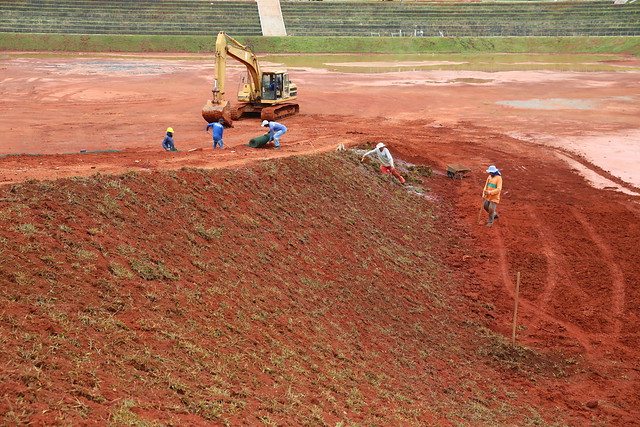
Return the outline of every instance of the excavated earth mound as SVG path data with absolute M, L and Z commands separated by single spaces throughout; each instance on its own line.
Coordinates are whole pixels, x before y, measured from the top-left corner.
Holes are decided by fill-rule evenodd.
M 475 418 L 499 422 L 525 420 L 537 411 L 534 404 L 515 409 L 527 396 L 499 378 L 503 375 L 492 363 L 492 357 L 502 358 L 506 350 L 509 375 L 528 382 L 528 374 L 547 380 L 558 374 L 566 376 L 567 363 L 507 347 L 494 335 L 477 336 L 476 316 L 467 316 L 466 322 L 455 312 L 456 286 L 439 259 L 443 248 L 457 244 L 433 228 L 440 207 L 431 200 L 374 176 L 369 169 L 339 155 L 271 161 L 250 169 L 218 171 L 188 170 L 163 173 L 136 173 L 18 184 L 3 189 L 3 267 L 2 358 L 5 368 L 2 380 L 4 421 L 45 423 L 95 421 L 153 420 L 178 424 L 217 421 L 233 424 L 269 420 L 281 424 L 381 423 L 462 421 Z M 508 400 L 508 412 L 495 411 Z M 537 365 L 526 366 L 533 356 Z
M 2 313 L 2 410 L 4 421 L 43 424 L 97 422 L 127 423 L 153 421 L 171 424 L 254 424 L 260 422 L 283 424 L 437 424 L 478 423 L 522 425 L 532 423 L 585 422 L 595 416 L 605 421 L 634 410 L 624 399 L 610 399 L 619 408 L 586 408 L 593 399 L 570 391 L 587 375 L 607 385 L 605 374 L 580 357 L 510 345 L 505 339 L 482 326 L 484 316 L 500 317 L 507 304 L 493 306 L 462 295 L 483 286 L 490 295 L 492 282 L 463 283 L 455 272 L 461 263 L 486 263 L 486 255 L 465 246 L 449 207 L 428 189 L 438 179 L 405 172 L 411 186 L 402 187 L 350 152 L 265 162 L 252 168 L 207 171 L 198 169 L 91 176 L 11 185 L 2 190 Z M 546 316 L 540 330 L 561 324 Z M 580 345 L 586 338 L 565 336 L 563 340 Z

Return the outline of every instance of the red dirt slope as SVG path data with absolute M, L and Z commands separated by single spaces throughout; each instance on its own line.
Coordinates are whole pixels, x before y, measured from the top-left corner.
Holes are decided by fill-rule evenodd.
M 6 423 L 49 424 L 157 421 L 172 424 L 254 425 L 258 423 L 332 425 L 341 421 L 348 424 L 413 425 L 479 422 L 520 425 L 533 421 L 564 419 L 565 414 L 533 404 L 518 384 L 538 381 L 555 383 L 554 374 L 564 378 L 572 367 L 560 358 L 552 359 L 524 349 L 510 350 L 499 338 L 473 324 L 477 317 L 454 310 L 458 300 L 455 283 L 441 267 L 440 252 L 452 243 L 437 231 L 435 219 L 444 213 L 435 203 L 378 175 L 374 166 L 361 166 L 352 154 L 289 158 L 239 170 L 156 172 L 16 184 L 2 189 L 2 274 L 1 360 L 3 364 L 0 408 Z M 413 173 L 408 178 L 415 183 L 423 179 Z

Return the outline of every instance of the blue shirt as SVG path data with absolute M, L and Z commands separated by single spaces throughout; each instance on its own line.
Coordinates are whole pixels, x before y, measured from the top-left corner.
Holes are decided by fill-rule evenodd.
M 270 123 L 269 121 L 269 126 L 270 136 L 272 140 L 274 133 L 281 131 L 283 132 L 283 133 L 287 131 L 287 127 L 277 122 L 275 122 L 271 121 Z
M 211 123 L 207 125 L 206 129 L 208 132 L 209 128 L 213 127 L 213 138 L 216 139 L 222 139 L 223 135 L 224 127 L 223 125 L 217 122 L 215 123 Z
M 173 138 L 171 134 L 167 133 L 162 142 L 162 145 L 165 150 L 170 149 L 174 147 L 174 143 Z

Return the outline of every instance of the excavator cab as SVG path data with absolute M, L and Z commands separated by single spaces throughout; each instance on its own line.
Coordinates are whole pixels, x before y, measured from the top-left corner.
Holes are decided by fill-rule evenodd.
M 291 97 L 289 96 L 290 84 L 287 72 L 277 71 L 279 72 L 263 72 L 262 77 L 262 84 L 261 86 L 262 90 L 261 97 L 262 101 L 275 101 Z

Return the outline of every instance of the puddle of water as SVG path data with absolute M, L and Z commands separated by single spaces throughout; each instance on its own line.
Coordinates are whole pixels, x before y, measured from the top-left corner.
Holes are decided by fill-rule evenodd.
M 592 72 L 599 71 L 621 71 L 640 70 L 637 61 L 629 61 L 629 58 L 621 55 L 583 54 L 501 54 L 476 53 L 472 54 L 355 54 L 261 55 L 260 59 L 277 66 L 324 69 L 330 71 L 352 73 L 378 73 L 396 71 L 453 70 L 481 71 L 488 72 L 548 70 Z
M 281 67 L 307 69 L 311 68 L 344 73 L 382 73 L 400 71 L 419 71 L 438 70 L 494 72 L 511 71 L 532 71 L 541 70 L 591 72 L 602 71 L 640 71 L 640 62 L 635 57 L 615 54 L 534 54 L 484 53 L 426 53 L 421 54 L 259 54 L 260 61 L 267 68 Z M 139 56 L 135 54 L 113 53 L 52 53 L 48 52 L 22 53 L 4 53 L 0 58 L 7 59 L 28 60 L 28 58 L 74 58 L 83 57 L 88 59 L 109 58 L 108 60 L 98 60 L 90 63 L 94 68 L 88 72 L 114 71 L 135 74 L 157 74 L 166 72 L 165 67 L 155 64 L 156 68 L 150 62 L 161 60 L 171 64 L 177 61 L 201 61 L 214 63 L 214 55 L 172 54 L 163 54 Z M 129 64 L 118 63 L 119 59 L 125 59 Z M 194 65 L 181 64 L 187 68 Z M 236 63 L 232 60 L 230 66 Z
M 591 100 L 558 98 L 552 98 L 548 99 L 540 99 L 518 100 L 498 101 L 494 102 L 499 105 L 512 106 L 512 107 L 532 109 L 551 110 L 567 109 L 586 110 L 596 109 L 596 102 Z
M 601 109 L 600 104 L 607 101 L 633 102 L 634 98 L 630 96 L 619 96 L 615 97 L 603 98 L 597 101 L 593 100 L 558 98 L 540 99 L 518 100 L 512 100 L 496 101 L 495 104 L 520 108 L 550 110 L 569 109 L 580 110 L 590 110 Z
M 492 79 L 488 79 L 468 78 L 455 78 L 457 79 L 452 79 L 447 81 L 447 83 L 489 83 L 495 81 Z
M 156 64 L 140 62 L 133 62 L 103 61 L 93 61 L 89 62 L 84 62 L 80 64 L 76 63 L 72 64 L 53 64 L 48 67 L 53 67 L 61 71 L 69 71 L 92 74 L 113 74 L 122 73 L 130 75 L 143 74 L 162 74 L 167 73 L 167 68 Z

